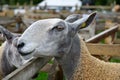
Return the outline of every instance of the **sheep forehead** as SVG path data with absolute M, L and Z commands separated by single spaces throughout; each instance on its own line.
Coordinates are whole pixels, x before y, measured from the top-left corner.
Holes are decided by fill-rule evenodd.
M 53 19 L 46 19 L 37 21 L 32 24 L 24 33 L 24 35 L 26 35 L 33 34 L 34 37 L 34 34 L 40 33 L 45 33 L 49 30 L 53 28 L 54 26 L 55 25 L 60 22 L 64 20 L 55 18 Z
M 55 25 L 59 22 L 64 20 L 58 19 L 54 18 L 56 19 L 46 19 L 37 21 L 30 26 L 31 27 L 33 27 L 37 29 L 39 28 L 39 30 L 47 30 L 53 27 L 55 26 L 53 25 Z
M 41 34 L 42 35 L 44 36 L 48 30 L 52 29 L 54 26 L 55 25 L 60 22 L 63 21 L 64 23 L 64 20 L 55 18 L 53 19 L 47 19 L 41 20 L 34 22 L 23 34 L 21 38 L 20 36 L 20 40 L 22 38 L 26 39 L 26 37 L 28 39 L 32 37 L 30 36 L 34 37 L 32 36 L 39 38 L 40 38 Z M 27 37 L 26 36 L 27 34 Z M 37 37 L 38 36 L 40 37 Z

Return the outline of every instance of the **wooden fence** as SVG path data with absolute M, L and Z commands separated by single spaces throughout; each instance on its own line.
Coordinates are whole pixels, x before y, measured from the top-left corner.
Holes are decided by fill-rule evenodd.
M 116 56 L 120 56 L 120 43 L 118 43 L 118 42 L 120 39 L 117 39 L 116 37 L 116 33 L 119 29 L 119 25 L 115 25 L 117 26 L 111 27 L 111 28 L 106 30 L 102 32 L 87 40 L 86 39 L 87 45 L 87 46 L 89 50 L 92 55 L 101 55 Z M 100 40 L 102 40 L 106 38 L 107 37 L 108 37 L 111 36 L 113 37 L 110 37 L 110 39 L 112 42 L 112 44 L 94 44 L 100 42 Z M 116 43 L 116 39 L 117 41 L 118 44 L 113 44 Z
M 46 57 L 48 58 L 38 58 L 28 63 L 24 66 L 23 66 L 18 69 L 14 71 L 10 74 L 1 80 L 31 80 L 34 75 L 46 64 L 47 64 L 47 62 L 51 60 L 51 57 Z
M 81 9 L 92 9 L 99 10 L 97 9 L 104 10 L 111 10 L 112 8 L 112 6 L 82 6 Z

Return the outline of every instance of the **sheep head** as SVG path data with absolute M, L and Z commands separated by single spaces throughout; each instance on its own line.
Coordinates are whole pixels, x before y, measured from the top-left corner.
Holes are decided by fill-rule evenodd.
M 0 31 L 3 36 L 5 39 L 3 53 L 1 54 L 3 54 L 2 58 L 4 58 L 2 59 L 4 63 L 6 66 L 7 64 L 6 65 L 5 62 L 8 63 L 12 66 L 19 67 L 25 63 L 26 62 L 23 58 L 19 53 L 16 46 L 17 44 L 17 42 L 18 38 L 22 35 L 20 34 L 16 34 L 11 32 L 4 28 L 5 27 L 0 26 Z M 8 62 L 6 62 L 6 60 L 5 59 L 7 59 Z
M 69 51 L 71 47 L 72 41 L 76 34 L 79 30 L 80 29 L 87 27 L 93 20 L 96 14 L 95 12 L 91 14 L 88 16 L 80 18 L 82 19 L 75 18 L 78 16 L 76 15 L 69 16 L 64 20 L 56 18 L 52 19 L 45 19 L 34 22 L 29 28 L 25 30 L 25 31 L 19 39 L 17 45 L 17 46 L 19 53 L 25 57 L 25 59 L 27 59 L 33 56 L 37 57 L 44 56 L 51 56 L 60 57 L 66 53 L 69 53 Z

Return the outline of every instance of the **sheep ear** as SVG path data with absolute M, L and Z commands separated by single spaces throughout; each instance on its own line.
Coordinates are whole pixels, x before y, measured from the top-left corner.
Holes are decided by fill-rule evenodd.
M 79 19 L 80 15 L 78 14 L 73 14 L 69 16 L 64 20 L 71 23 Z
M 9 41 L 12 40 L 13 36 L 14 36 L 11 32 L 4 28 L 5 27 L 0 26 L 0 30 L 1 34 L 5 37 L 5 39 Z
M 79 31 L 79 29 L 85 28 L 88 27 L 89 23 L 90 25 L 94 19 L 96 15 L 96 12 L 92 12 L 94 13 L 89 14 L 91 15 L 85 16 L 82 18 L 74 22 L 73 25 L 74 30 Z

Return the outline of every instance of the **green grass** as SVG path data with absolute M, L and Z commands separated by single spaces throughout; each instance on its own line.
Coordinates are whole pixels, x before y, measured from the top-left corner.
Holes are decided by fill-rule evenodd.
M 120 31 L 118 31 L 117 34 L 117 38 L 119 38 L 120 40 Z
M 48 73 L 46 72 L 39 72 L 39 74 L 35 80 L 48 80 Z M 47 63 L 53 64 L 53 61 L 51 60 Z
M 112 58 L 111 57 L 110 62 L 120 63 L 120 59 L 116 59 Z
M 48 80 L 48 73 L 44 72 L 40 72 L 38 76 L 35 80 Z
M 47 63 L 52 64 L 55 62 L 51 60 Z

